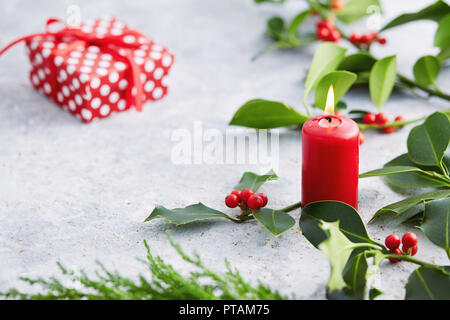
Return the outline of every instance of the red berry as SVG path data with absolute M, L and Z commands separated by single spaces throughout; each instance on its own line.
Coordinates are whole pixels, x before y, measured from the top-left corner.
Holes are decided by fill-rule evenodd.
M 360 39 L 360 43 L 367 44 L 367 45 L 370 44 L 371 41 L 370 40 L 369 36 L 365 34 L 364 34 L 362 35 L 361 35 Z
M 241 192 L 240 190 L 234 190 L 230 193 L 233 194 L 237 196 L 239 197 L 237 198 L 240 198 Z
M 334 42 L 339 42 L 339 41 L 341 37 L 341 35 L 339 31 L 335 29 L 333 29 L 333 31 L 332 29 L 329 37 L 328 40 Z
M 335 27 L 334 23 L 331 20 L 323 19 L 321 20 L 320 20 L 316 23 L 317 29 L 326 29 L 331 30 L 335 28 Z
M 395 132 L 396 128 L 393 126 L 387 126 L 389 127 L 384 127 L 383 126 L 382 131 L 387 134 L 391 134 L 391 133 Z
M 227 207 L 232 208 L 236 208 L 239 203 L 239 197 L 237 195 L 233 194 L 229 194 L 225 199 L 225 203 Z
M 400 249 L 396 248 L 398 249 L 392 250 L 391 249 L 391 253 L 399 255 L 402 255 L 402 251 L 401 253 Z M 389 258 L 389 260 L 391 263 L 395 263 L 399 262 L 399 260 L 394 258 Z
M 381 112 L 377 114 L 375 119 L 375 123 L 379 125 L 379 126 L 383 126 L 388 122 L 388 118 L 386 114 L 382 112 Z
M 410 232 L 406 232 L 403 236 L 402 239 L 403 249 L 406 250 L 410 248 L 412 248 L 417 245 L 418 239 L 415 233 Z
M 366 113 L 363 118 L 363 123 L 366 124 L 374 124 L 376 121 L 376 116 L 372 113 Z
M 339 11 L 343 9 L 344 7 L 344 2 L 341 0 L 333 0 L 331 3 L 331 8 L 335 11 Z
M 326 40 L 330 37 L 330 33 L 331 33 L 329 29 L 325 28 L 319 28 L 317 32 L 317 38 L 321 40 Z
M 361 145 L 366 141 L 366 137 L 362 131 L 360 131 L 359 134 L 359 144 Z
M 377 41 L 379 44 L 384 45 L 385 45 L 387 41 L 386 38 L 378 38 Z
M 377 40 L 378 34 L 378 32 L 374 31 L 376 32 L 371 32 L 367 34 L 367 41 L 369 42 L 368 44 L 372 43 L 376 38 Z
M 247 203 L 248 207 L 253 210 L 257 210 L 261 208 L 263 205 L 263 199 L 258 195 L 252 195 L 248 198 Z
M 354 34 L 353 32 L 349 38 L 349 41 L 354 44 L 358 44 L 361 40 L 361 34 L 359 32 L 355 32 Z
M 395 117 L 394 121 L 397 122 L 401 122 L 405 121 L 404 117 L 402 115 L 398 115 L 400 116 Z
M 250 189 L 245 189 L 243 190 L 242 190 L 240 194 L 240 199 L 241 197 L 242 202 L 246 204 L 248 200 L 249 197 L 255 193 Z
M 267 196 L 263 193 L 259 193 L 259 194 L 256 195 L 260 197 L 261 197 L 263 201 L 263 203 L 261 207 L 265 207 L 267 205 L 268 201 L 268 200 Z
M 385 242 L 386 247 L 391 251 L 398 249 L 401 243 L 401 241 L 400 237 L 396 234 L 393 233 L 386 237 Z

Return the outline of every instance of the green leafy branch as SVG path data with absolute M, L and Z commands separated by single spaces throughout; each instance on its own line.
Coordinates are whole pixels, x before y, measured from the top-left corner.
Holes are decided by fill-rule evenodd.
M 150 221 L 155 219 L 162 218 L 175 225 L 181 225 L 191 223 L 198 221 L 222 218 L 229 220 L 236 223 L 240 223 L 254 219 L 273 235 L 278 236 L 291 228 L 295 225 L 295 220 L 287 213 L 300 207 L 300 201 L 289 206 L 279 210 L 264 208 L 257 210 L 252 210 L 246 207 L 239 215 L 232 217 L 222 212 L 206 206 L 202 203 L 193 204 L 182 208 L 168 209 L 160 205 L 156 205 L 154 209 L 144 221 Z M 250 189 L 256 192 L 265 182 L 278 179 L 278 176 L 272 170 L 262 176 L 252 172 L 245 172 L 238 183 L 234 188 L 238 190 Z
M 450 267 L 432 264 L 407 255 L 398 255 L 390 253 L 383 245 L 370 238 L 359 214 L 354 208 L 344 203 L 335 201 L 320 201 L 309 204 L 303 208 L 299 223 L 303 234 L 311 243 L 328 257 L 331 269 L 330 277 L 327 286 L 326 295 L 328 299 L 364 299 L 368 297 L 372 300 L 382 293 L 379 289 L 372 286 L 372 280 L 382 262 L 386 259 L 393 258 L 417 264 L 421 267 L 412 272 L 405 287 L 406 292 L 405 299 L 450 299 Z M 442 222 L 441 208 L 435 208 L 434 217 L 441 216 L 440 222 Z M 435 230 L 431 231 L 427 228 L 423 230 L 427 235 L 440 233 Z M 373 260 L 370 266 L 368 260 Z
M 408 153 L 399 156 L 387 163 L 383 168 L 374 170 L 361 174 L 361 178 L 377 176 L 384 176 L 389 186 L 402 189 L 414 189 L 433 188 L 437 190 L 424 193 L 387 205 L 376 212 L 371 220 L 390 214 L 403 222 L 408 221 L 418 224 L 432 242 L 444 249 L 450 259 L 450 177 L 449 173 L 450 163 L 449 147 L 450 143 L 450 117 L 446 114 L 439 111 L 429 116 L 424 123 L 412 129 L 407 140 Z
M 417 88 L 429 95 L 450 101 L 450 95 L 443 92 L 437 85 L 435 80 L 439 74 L 443 64 L 450 56 L 450 6 L 443 1 L 439 0 L 420 11 L 401 15 L 395 18 L 381 29 L 380 32 L 415 21 L 424 20 L 436 21 L 438 25 L 434 38 L 434 45 L 442 51 L 436 56 L 427 55 L 418 59 L 413 68 L 414 80 L 396 72 L 395 56 L 383 58 L 379 61 L 371 56 L 371 62 L 366 59 L 352 59 L 360 69 L 355 85 L 369 84 L 370 97 L 379 109 L 390 95 L 394 86 L 410 90 L 413 94 Z M 301 33 L 302 26 L 315 11 L 322 18 L 346 24 L 355 22 L 373 12 L 368 8 L 377 8 L 381 14 L 381 7 L 378 0 L 352 0 L 346 1 L 344 8 L 337 12 L 331 9 L 329 2 L 325 3 L 315 0 L 308 0 L 309 9 L 301 12 L 288 23 L 281 17 L 273 17 L 267 21 L 267 33 L 275 40 L 274 44 L 265 49 L 257 56 L 275 49 L 300 47 L 316 41 L 314 35 Z M 358 51 L 359 58 L 369 54 L 370 46 L 362 46 L 351 41 L 349 36 L 344 33 L 340 27 L 335 25 L 343 39 L 348 40 Z M 307 80 L 305 86 L 304 103 L 307 113 L 310 114 L 306 101 L 306 97 L 317 82 Z M 353 68 L 341 68 L 346 71 L 355 72 Z M 281 3 L 285 1 L 258 1 L 254 2 L 272 2 Z M 370 68 L 376 63 L 376 67 L 372 72 Z M 320 76 L 318 80 L 326 74 L 315 74 Z
M 307 103 L 307 99 L 311 92 L 315 90 L 315 101 L 314 106 L 323 110 L 325 106 L 325 96 L 331 84 L 334 88 L 334 96 L 335 108 L 339 109 L 346 105 L 341 99 L 354 83 L 369 83 L 371 96 L 374 104 L 381 108 L 391 93 L 395 83 L 396 73 L 396 60 L 394 56 L 385 58 L 378 61 L 365 51 L 345 56 L 347 50 L 332 43 L 327 42 L 320 45 L 316 51 L 305 81 L 305 88 L 303 99 L 307 114 L 302 113 L 282 102 L 259 99 L 254 99 L 247 102 L 238 109 L 229 124 L 259 129 L 268 129 L 282 127 L 300 126 L 312 116 Z M 400 128 L 407 124 L 423 121 L 423 117 L 411 120 L 398 122 L 391 122 L 385 125 Z M 360 130 L 381 129 L 379 125 L 367 125 L 359 122 Z
M 136 280 L 125 277 L 115 271 L 110 271 L 101 263 L 97 262 L 100 269 L 95 272 L 95 277 L 91 277 L 84 270 L 76 271 L 65 268 L 60 262 L 58 266 L 62 274 L 62 278 L 52 277 L 47 279 L 40 277 L 35 279 L 23 277 L 21 280 L 39 289 L 38 293 L 32 293 L 22 292 L 16 289 L 11 289 L 6 292 L 0 293 L 0 297 L 16 299 L 37 299 L 42 300 L 47 299 L 54 300 L 58 299 L 71 300 L 85 299 L 94 300 L 103 300 L 107 299 L 120 300 L 218 300 L 274 300 L 287 299 L 287 297 L 261 283 L 253 285 L 244 280 L 237 269 L 232 268 L 229 262 L 225 259 L 226 273 L 217 273 L 206 267 L 197 252 L 191 256 L 185 253 L 179 245 L 167 234 L 171 245 L 174 247 L 183 260 L 190 264 L 196 270 L 183 277 L 172 265 L 166 263 L 161 257 L 153 255 L 148 244 L 144 241 L 147 252 L 146 260 L 141 260 L 147 267 L 149 271 L 149 276 L 140 274 Z

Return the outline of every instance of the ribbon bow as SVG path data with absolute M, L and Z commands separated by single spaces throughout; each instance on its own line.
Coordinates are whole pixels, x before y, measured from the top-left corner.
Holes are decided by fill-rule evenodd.
M 132 50 L 139 48 L 142 44 L 137 40 L 140 38 L 146 38 L 143 34 L 135 30 L 127 28 L 123 30 L 122 34 L 117 36 L 109 34 L 103 35 L 99 35 L 94 32 L 90 33 L 84 33 L 78 28 L 71 28 L 67 26 L 57 31 L 49 31 L 50 25 L 57 23 L 64 23 L 60 20 L 55 18 L 49 18 L 46 23 L 46 31 L 42 33 L 37 33 L 22 37 L 10 43 L 0 51 L 0 56 L 6 51 L 15 45 L 23 41 L 27 41 L 37 37 L 53 36 L 57 39 L 67 38 L 71 38 L 75 39 L 64 48 L 59 50 L 58 46 L 53 46 L 52 53 L 55 56 L 61 56 L 71 51 L 76 47 L 87 44 L 99 46 L 105 52 L 109 53 L 117 60 L 121 60 L 128 65 L 129 69 L 128 76 L 128 84 L 126 96 L 127 105 L 134 105 L 138 111 L 142 111 L 142 104 L 144 99 L 143 92 L 143 87 L 140 78 L 140 70 L 134 59 Z M 56 101 L 57 88 L 58 84 L 56 80 L 56 67 L 54 63 L 50 63 L 51 75 L 50 83 L 54 100 Z M 126 49 L 124 54 L 119 53 L 119 49 Z M 134 93 L 133 88 L 137 89 Z

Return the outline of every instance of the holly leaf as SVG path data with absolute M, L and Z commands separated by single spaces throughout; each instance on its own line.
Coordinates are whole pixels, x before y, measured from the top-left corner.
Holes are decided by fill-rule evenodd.
M 377 61 L 373 66 L 370 73 L 369 82 L 369 89 L 371 98 L 374 104 L 380 109 L 386 101 L 390 95 L 394 86 L 396 77 L 396 56 L 389 56 Z
M 376 299 L 379 296 L 383 294 L 384 293 L 380 290 L 376 288 L 371 288 L 369 291 L 369 299 L 372 300 Z
M 359 175 L 360 178 L 379 176 L 390 176 L 395 175 L 398 177 L 395 180 L 391 179 L 395 184 L 397 186 L 403 188 L 424 188 L 435 187 L 450 186 L 449 182 L 445 181 L 445 176 L 439 174 L 433 171 L 425 171 L 417 167 L 409 166 L 394 166 L 390 165 L 379 169 L 373 170 Z
M 339 230 L 341 230 L 339 221 L 331 222 L 327 222 L 320 220 L 318 226 L 326 236 L 324 240 L 317 246 L 327 257 L 330 263 L 331 268 L 331 272 L 329 280 L 327 284 L 327 296 L 332 297 L 334 291 L 339 291 L 343 289 L 347 286 L 343 277 L 343 272 L 349 258 L 353 250 L 352 245 L 353 243 Z
M 319 226 L 319 221 L 331 222 L 340 221 L 339 228 L 342 233 L 352 242 L 361 242 L 376 243 L 369 236 L 362 220 L 357 211 L 351 206 L 345 203 L 337 201 L 319 201 L 308 204 L 303 208 L 299 224 L 303 234 L 316 248 L 317 246 L 328 237 Z
M 267 22 L 267 32 L 270 36 L 276 40 L 285 40 L 286 36 L 286 31 L 287 31 L 284 20 L 280 17 L 271 17 Z
M 244 126 L 245 127 L 260 129 L 266 129 L 298 125 L 302 125 L 309 117 L 300 113 L 294 109 L 281 102 L 259 99 L 255 99 L 247 102 L 238 109 L 229 124 L 230 125 Z
M 450 266 L 447 266 L 439 268 L 435 268 L 424 266 L 421 267 L 413 271 L 409 277 L 405 289 L 406 289 L 405 300 L 450 300 Z
M 365 257 L 365 252 L 355 255 L 351 256 L 347 262 L 345 267 L 343 271 L 343 277 L 347 287 L 342 288 L 342 290 L 335 290 L 332 292 L 327 292 L 327 298 L 331 300 L 339 300 L 348 299 L 363 300 L 365 296 L 366 280 L 366 276 L 368 268 L 367 261 Z
M 436 245 L 444 249 L 450 259 L 450 198 L 443 198 L 445 199 L 436 200 L 425 203 L 424 219 L 421 228 L 430 241 Z
M 441 69 L 441 63 L 438 58 L 434 56 L 428 55 L 429 56 L 424 56 L 418 59 L 413 68 L 413 72 L 416 82 L 422 85 L 427 86 L 431 84 L 435 84 L 435 80 L 439 74 Z
M 449 13 L 439 21 L 438 27 L 435 34 L 434 41 L 434 45 L 442 49 L 443 50 L 450 48 L 450 13 Z
M 442 160 L 450 142 L 450 120 L 448 116 L 441 112 L 435 112 L 427 118 L 423 124 L 415 127 L 410 132 L 407 140 L 408 154 L 410 159 L 415 163 L 420 165 L 442 167 Z
M 450 197 L 450 190 L 448 189 L 446 190 L 438 190 L 410 197 L 405 199 L 388 205 L 378 210 L 372 218 L 371 221 L 382 215 L 384 215 L 389 213 L 398 216 L 404 213 L 410 209 L 422 203 L 434 200 L 443 199 Z
M 442 180 L 442 175 L 437 175 L 436 180 L 429 177 L 424 177 L 421 175 L 413 172 L 411 173 L 404 173 L 395 175 L 391 175 L 385 176 L 387 183 L 395 187 L 408 189 L 409 188 L 434 188 L 441 187 L 447 185 Z M 402 154 L 389 162 L 385 164 L 385 167 L 390 166 L 415 166 L 425 171 L 439 171 L 439 168 L 435 167 L 418 166 L 410 160 L 408 154 Z
M 370 6 L 374 6 L 378 7 L 379 13 L 381 13 L 381 8 L 380 4 L 378 0 L 350 0 L 345 2 L 345 7 L 336 13 L 336 17 L 343 22 L 349 24 L 354 22 L 371 13 Z
M 273 170 L 270 170 L 270 171 L 263 175 L 259 175 L 255 173 L 251 172 L 244 172 L 244 173 L 239 182 L 234 188 L 238 190 L 250 189 L 256 192 L 265 182 L 273 180 L 278 180 L 279 177 L 276 174 Z
M 395 18 L 385 25 L 380 31 L 381 31 L 404 24 L 415 21 L 422 20 L 428 20 L 439 21 L 444 16 L 450 12 L 450 6 L 443 1 L 437 1 L 429 6 L 417 12 L 403 14 Z
M 295 220 L 288 214 L 282 211 L 277 211 L 273 209 L 264 208 L 257 212 L 253 212 L 253 217 L 266 229 L 273 235 L 277 237 L 291 228 L 295 225 Z
M 163 218 L 172 224 L 181 225 L 197 221 L 219 218 L 223 218 L 230 219 L 227 215 L 221 212 L 214 209 L 208 207 L 201 203 L 197 203 L 183 208 L 168 209 L 160 205 L 156 205 L 154 209 L 144 222 L 150 221 L 159 218 Z
M 447 49 L 442 49 L 437 56 L 437 57 L 440 61 L 442 63 L 446 61 L 446 60 L 450 58 L 450 48 L 445 48 Z
M 345 54 L 346 51 L 347 50 L 330 42 L 325 42 L 319 46 L 314 55 L 313 60 L 305 81 L 305 89 L 303 99 L 306 106 L 306 99 L 309 94 L 318 84 L 321 78 L 328 73 L 334 71 L 337 67 L 341 61 Z
M 336 105 L 342 97 L 345 94 L 355 81 L 358 76 L 354 73 L 346 71 L 334 71 L 327 74 L 320 80 L 316 89 L 315 106 L 321 109 L 325 109 L 326 98 L 330 85 L 333 85 L 334 91 L 334 104 Z
M 300 42 L 299 38 L 297 36 L 297 31 L 300 26 L 310 15 L 312 11 L 313 10 L 306 10 L 301 12 L 292 19 L 290 23 L 287 31 L 288 33 L 288 37 L 290 42 L 295 44 L 299 44 Z
M 342 70 L 350 71 L 356 73 L 364 71 L 370 71 L 372 67 L 376 60 L 370 53 L 363 51 L 357 53 L 349 55 L 344 57 L 337 69 Z

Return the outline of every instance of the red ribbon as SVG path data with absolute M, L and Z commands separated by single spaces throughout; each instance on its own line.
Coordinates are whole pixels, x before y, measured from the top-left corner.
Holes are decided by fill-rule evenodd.
M 49 26 L 55 23 L 64 23 L 60 20 L 55 18 L 49 18 L 46 23 L 46 32 L 42 33 L 37 33 L 22 37 L 10 43 L 0 51 L 0 56 L 6 51 L 15 45 L 23 41 L 31 40 L 36 37 L 52 36 L 56 38 L 69 37 L 76 39 L 68 44 L 64 49 L 59 49 L 56 45 L 52 50 L 52 54 L 55 56 L 63 55 L 77 47 L 81 44 L 95 45 L 101 48 L 105 52 L 109 53 L 117 60 L 121 60 L 129 66 L 128 86 L 126 95 L 127 105 L 134 105 L 138 111 L 141 111 L 144 98 L 143 91 L 143 87 L 140 78 L 140 67 L 134 62 L 133 51 L 141 46 L 137 39 L 145 36 L 141 33 L 135 30 L 129 29 L 125 29 L 121 35 L 117 36 L 107 34 L 104 36 L 99 36 L 94 32 L 89 34 L 83 32 L 77 28 L 70 28 L 66 26 L 58 31 L 50 31 Z M 50 64 L 51 72 L 51 82 L 52 92 L 55 102 L 57 93 L 56 68 L 52 60 Z M 126 35 L 132 35 L 137 41 L 129 43 L 123 40 Z M 126 55 L 119 54 L 119 49 L 126 49 Z M 136 87 L 135 96 L 132 91 Z

